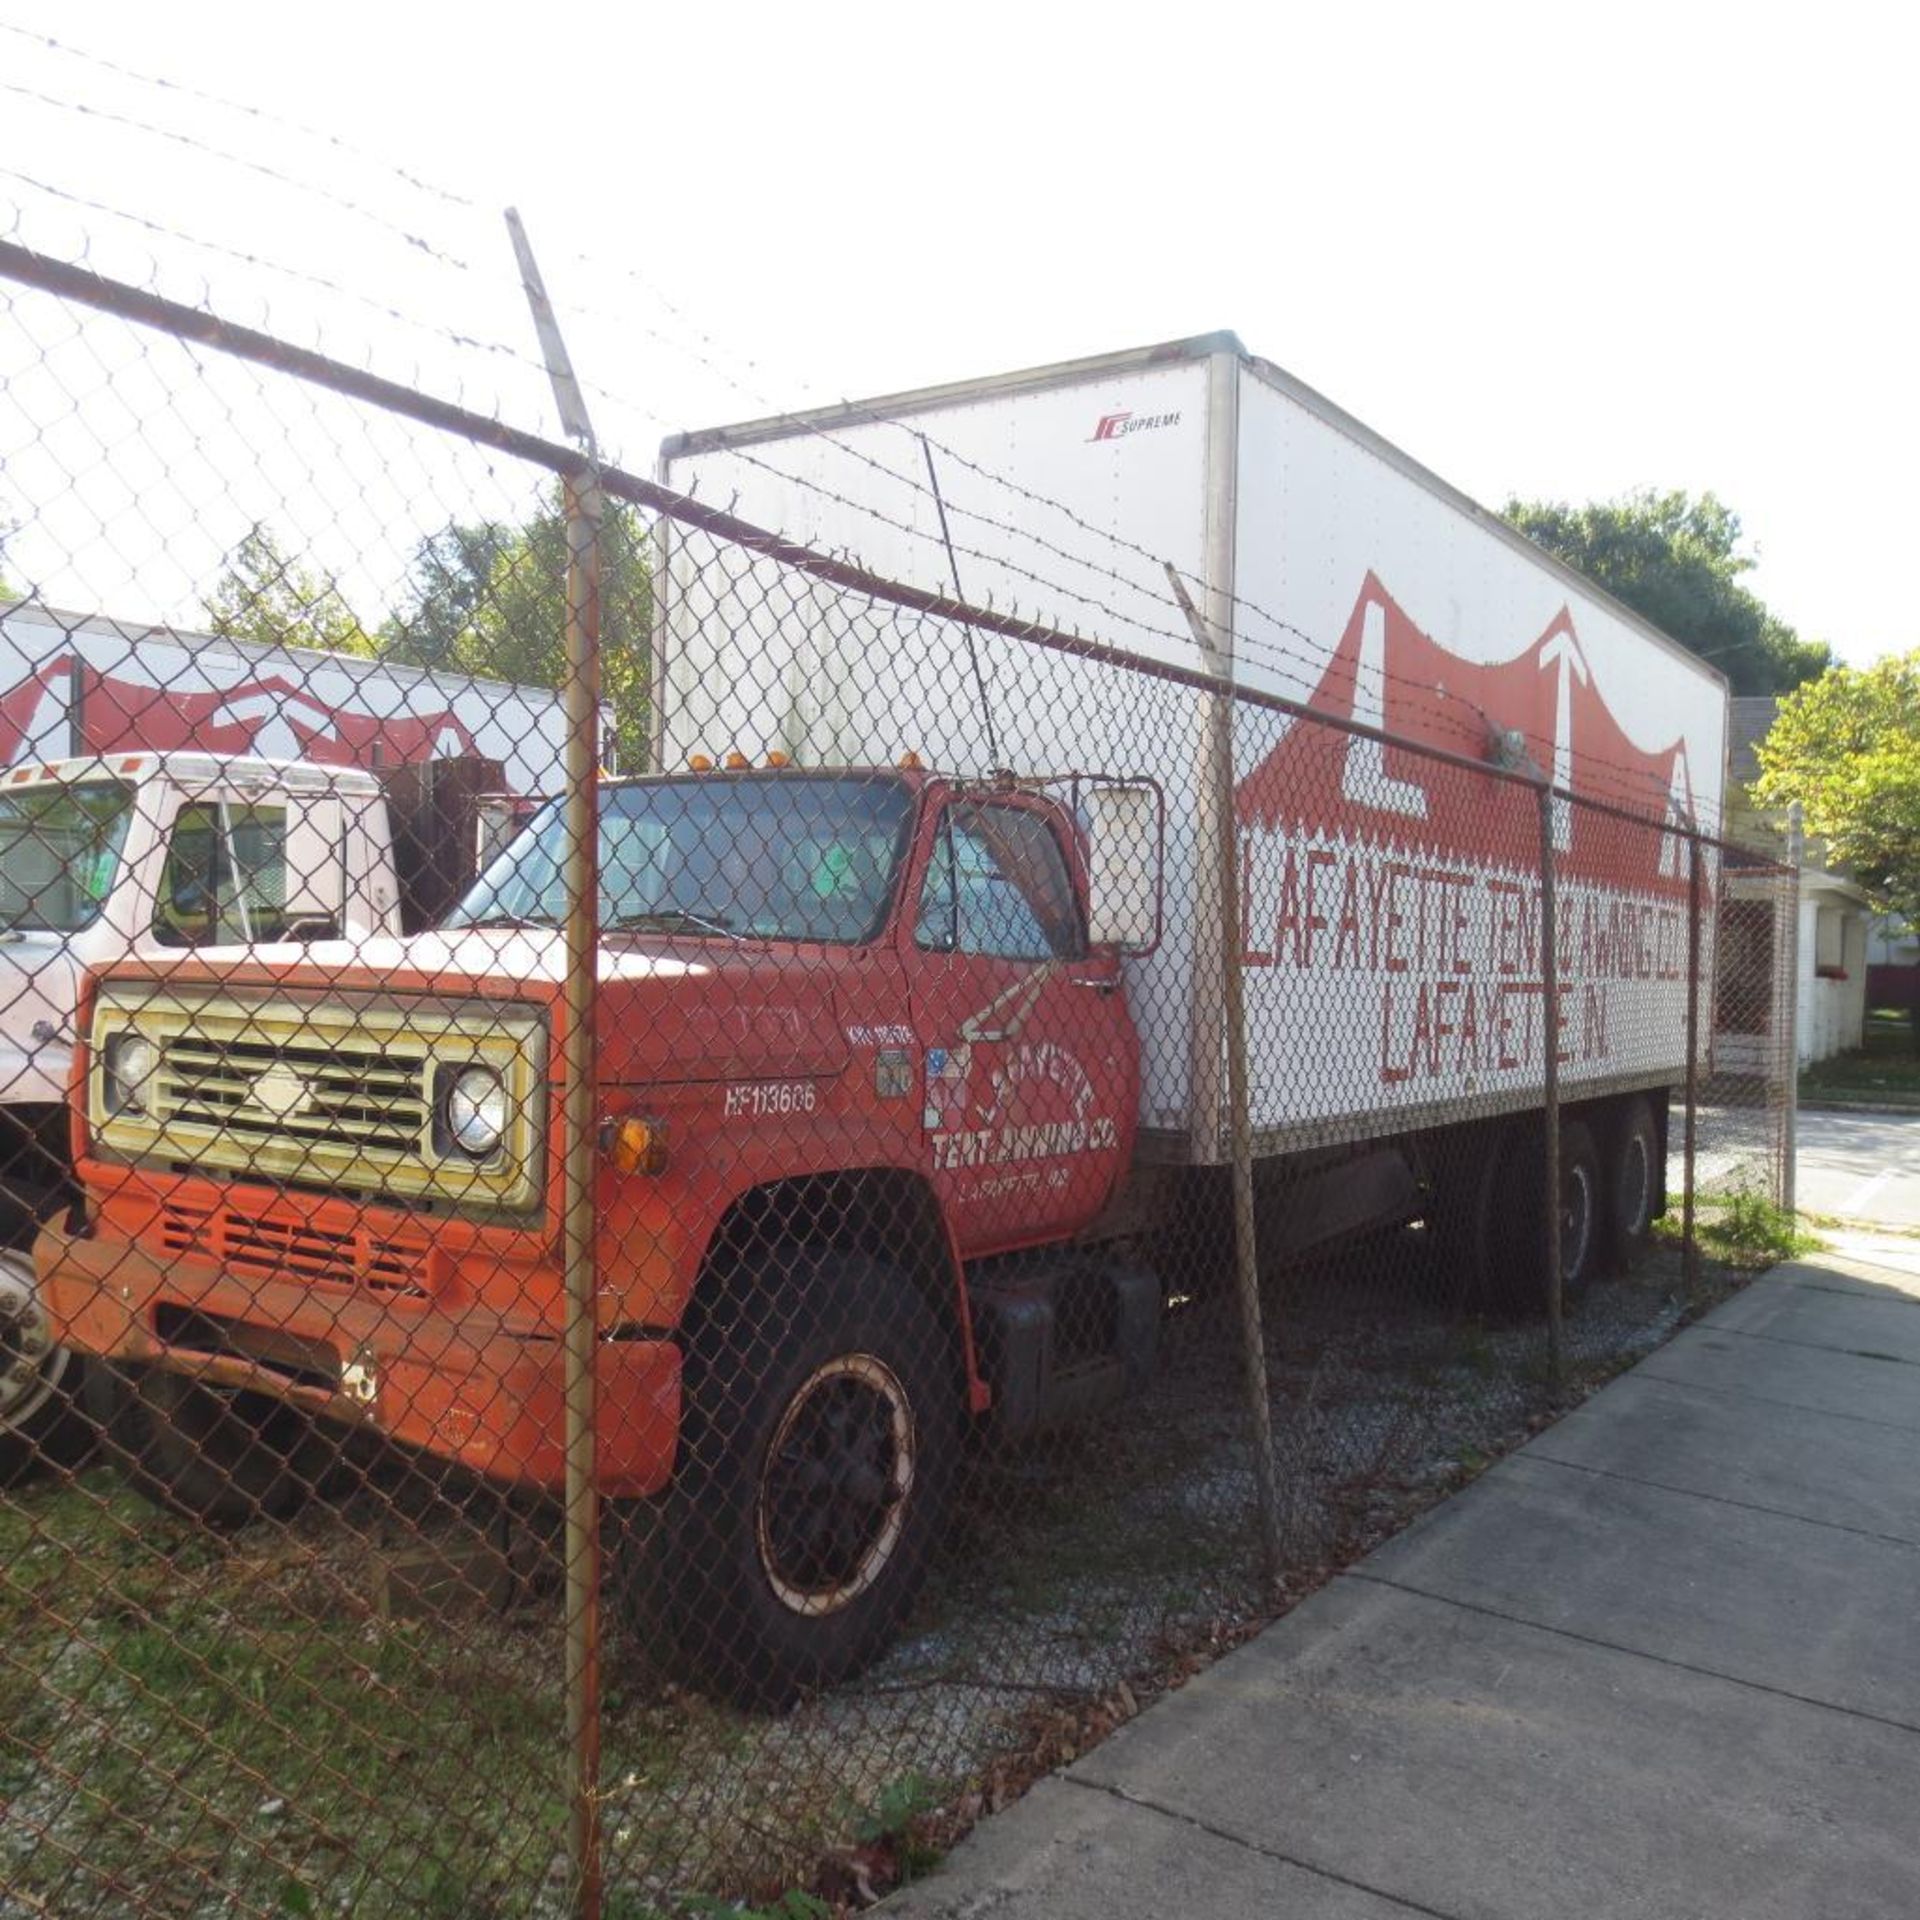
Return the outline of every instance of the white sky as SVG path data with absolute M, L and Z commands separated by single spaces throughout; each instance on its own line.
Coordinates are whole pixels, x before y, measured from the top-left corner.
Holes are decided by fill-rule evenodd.
M 1228 328 L 1477 497 L 1601 498 L 1643 484 L 1714 490 L 1739 511 L 1763 563 L 1751 583 L 1783 616 L 1856 662 L 1920 644 L 1915 614 L 1890 576 L 1910 537 L 1920 392 L 1913 206 L 1920 121 L 1911 101 L 1917 31 L 1895 8 L 1416 6 L 1214 9 L 979 4 L 445 6 L 341 0 L 317 9 L 103 0 L 0 0 L 0 22 L 332 133 L 475 202 L 454 207 L 344 150 L 0 33 L 0 233 L 95 262 L 473 400 L 497 386 L 512 417 L 551 430 L 542 384 L 522 361 L 449 341 L 447 331 L 533 353 L 496 210 L 523 208 L 584 373 L 601 389 L 602 435 L 645 468 L 660 432 Z M 48 196 L 47 186 L 337 284 L 356 297 L 206 253 Z M 0 361 L 19 393 L 81 350 L 29 313 L 29 342 Z M 249 157 L 281 181 L 103 117 L 121 112 Z M 100 572 L 77 529 L 20 562 Z M 217 521 L 226 466 L 214 428 L 202 495 Z M 146 540 L 159 553 L 185 534 L 162 524 Z

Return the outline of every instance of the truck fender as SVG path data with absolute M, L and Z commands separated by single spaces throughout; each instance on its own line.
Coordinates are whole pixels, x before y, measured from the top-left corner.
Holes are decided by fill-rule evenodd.
M 785 1177 L 765 1182 L 733 1197 L 709 1240 L 681 1324 L 682 1339 L 696 1339 L 708 1316 L 740 1300 L 767 1271 L 768 1256 L 778 1248 L 838 1249 L 875 1259 L 906 1276 L 925 1296 L 939 1324 L 949 1332 L 963 1376 L 969 1411 L 984 1412 L 989 1396 L 981 1371 L 959 1254 L 951 1226 L 930 1183 L 918 1170 L 891 1165 Z

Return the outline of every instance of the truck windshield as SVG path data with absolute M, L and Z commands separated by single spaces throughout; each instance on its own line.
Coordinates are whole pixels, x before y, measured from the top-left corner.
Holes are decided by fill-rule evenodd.
M 903 782 L 886 775 L 714 774 L 604 786 L 600 793 L 600 912 L 603 929 L 860 944 L 874 937 L 882 923 L 909 833 L 913 799 Z M 559 924 L 564 914 L 565 823 L 562 802 L 551 802 L 489 867 L 445 924 L 449 926 Z
M 0 792 L 0 931 L 77 932 L 97 919 L 115 881 L 132 805 L 132 789 L 115 781 L 73 784 L 42 783 Z

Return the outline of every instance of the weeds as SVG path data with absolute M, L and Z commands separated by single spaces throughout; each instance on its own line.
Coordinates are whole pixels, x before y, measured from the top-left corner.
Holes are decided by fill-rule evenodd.
M 854 1819 L 850 1826 L 855 1840 L 864 1846 L 891 1846 L 899 1882 L 917 1879 L 939 1862 L 940 1850 L 917 1837 L 916 1829 L 926 1816 L 938 1809 L 945 1797 L 933 1782 L 915 1770 L 888 1782 L 872 1805 Z
M 1754 1189 L 1740 1189 L 1726 1196 L 1698 1223 L 1700 1241 L 1714 1252 L 1740 1262 L 1771 1263 L 1818 1249 L 1820 1241 L 1801 1227 L 1796 1217 Z

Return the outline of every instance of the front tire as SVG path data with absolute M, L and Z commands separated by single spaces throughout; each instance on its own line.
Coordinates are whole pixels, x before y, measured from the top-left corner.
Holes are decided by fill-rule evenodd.
M 334 1465 L 338 1450 L 303 1409 L 258 1393 L 212 1386 L 191 1376 L 153 1367 L 119 1367 L 96 1362 L 86 1373 L 86 1402 L 116 1467 L 150 1501 L 190 1518 L 219 1527 L 236 1527 L 257 1519 L 289 1516 L 317 1490 Z
M 663 1629 L 699 1686 L 740 1706 L 777 1711 L 856 1672 L 880 1653 L 921 1590 L 949 1505 L 960 1440 L 959 1353 L 908 1276 L 850 1255 L 798 1261 L 792 1284 L 743 1302 L 734 1294 L 688 1342 L 680 1458 L 649 1568 L 628 1589 L 647 1597 L 645 1626 Z
M 89 1430 L 76 1400 L 82 1373 L 81 1357 L 54 1342 L 30 1254 L 22 1249 L 0 1249 L 0 1485 L 10 1485 L 43 1466 L 67 1466 L 83 1452 Z

